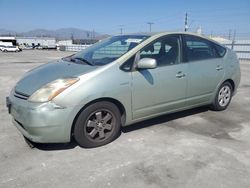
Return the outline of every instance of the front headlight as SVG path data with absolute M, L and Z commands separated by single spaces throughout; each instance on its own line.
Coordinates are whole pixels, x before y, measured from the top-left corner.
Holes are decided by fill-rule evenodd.
M 39 89 L 28 98 L 28 101 L 35 102 L 46 102 L 51 100 L 54 98 L 59 94 L 69 87 L 75 83 L 80 79 L 78 78 L 61 78 L 63 79 L 58 79 L 47 84 Z

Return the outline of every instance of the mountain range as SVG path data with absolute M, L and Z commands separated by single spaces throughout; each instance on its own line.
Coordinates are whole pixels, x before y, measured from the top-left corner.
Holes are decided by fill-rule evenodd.
M 94 31 L 82 30 L 83 29 L 73 28 L 63 28 L 54 30 L 40 29 L 31 30 L 26 32 L 18 32 L 10 30 L 0 28 L 0 36 L 11 36 L 30 37 L 53 37 L 57 39 L 93 39 L 93 38 L 97 39 L 101 39 L 106 37 L 109 35 L 99 33 Z

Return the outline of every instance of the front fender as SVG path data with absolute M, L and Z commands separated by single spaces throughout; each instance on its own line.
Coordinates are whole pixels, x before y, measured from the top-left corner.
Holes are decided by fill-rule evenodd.
M 80 76 L 80 81 L 76 84 L 66 90 L 56 97 L 53 101 L 58 105 L 67 107 L 72 106 L 78 109 L 76 114 L 87 104 L 95 100 L 102 98 L 109 98 L 114 99 L 120 102 L 123 106 L 126 112 L 126 122 L 130 122 L 132 118 L 131 105 L 131 72 L 125 72 L 119 69 L 119 65 L 115 63 L 116 64 L 111 64 L 82 76 Z

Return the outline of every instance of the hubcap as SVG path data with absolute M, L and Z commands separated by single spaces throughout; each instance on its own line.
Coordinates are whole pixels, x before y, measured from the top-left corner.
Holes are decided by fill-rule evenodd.
M 224 107 L 229 103 L 231 96 L 231 90 L 229 86 L 226 85 L 222 87 L 219 92 L 218 98 L 218 102 L 220 106 Z
M 113 113 L 107 110 L 99 110 L 94 112 L 89 116 L 85 130 L 86 136 L 92 141 L 102 141 L 108 138 L 111 134 L 113 130 L 114 124 L 114 118 Z

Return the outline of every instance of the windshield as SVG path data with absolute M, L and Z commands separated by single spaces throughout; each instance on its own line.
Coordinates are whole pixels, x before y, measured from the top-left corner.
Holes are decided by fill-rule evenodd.
M 142 35 L 126 35 L 122 36 L 116 36 L 109 38 L 97 43 L 86 49 L 68 58 L 73 62 L 78 62 L 86 64 L 99 66 L 104 65 L 105 65 L 112 62 L 120 57 L 136 46 L 144 40 L 148 38 L 148 36 Z

